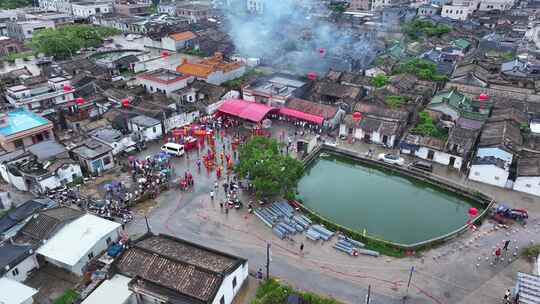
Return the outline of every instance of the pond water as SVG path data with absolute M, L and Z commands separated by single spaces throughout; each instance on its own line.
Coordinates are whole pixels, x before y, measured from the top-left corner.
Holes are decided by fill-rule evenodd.
M 307 207 L 324 217 L 336 223 L 360 232 L 366 230 L 367 234 L 390 241 L 405 244 L 411 244 L 440 236 L 453 231 L 464 225 L 467 220 L 467 211 L 473 204 L 464 198 L 417 180 L 394 174 L 385 170 L 364 166 L 351 159 L 331 154 L 323 153 L 308 169 L 298 185 L 299 197 Z

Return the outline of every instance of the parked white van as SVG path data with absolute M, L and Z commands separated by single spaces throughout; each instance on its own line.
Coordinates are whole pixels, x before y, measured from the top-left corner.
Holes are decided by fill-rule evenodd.
M 180 144 L 174 143 L 165 143 L 161 148 L 162 151 L 167 153 L 168 154 L 177 156 L 181 156 L 184 155 L 185 151 L 184 150 L 184 146 Z

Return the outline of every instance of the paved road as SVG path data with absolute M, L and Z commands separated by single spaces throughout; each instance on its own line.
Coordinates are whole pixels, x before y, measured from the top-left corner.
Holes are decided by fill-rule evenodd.
M 506 262 L 490 267 L 492 247 L 508 238 L 515 240 L 514 244 L 521 248 L 535 238 L 540 229 L 534 218 L 526 229 L 494 230 L 491 224 L 486 223 L 475 233 L 469 233 L 443 246 L 425 253 L 422 258 L 394 258 L 348 257 L 331 248 L 330 244 L 315 244 L 298 235 L 294 243 L 282 241 L 275 238 L 268 228 L 244 210 L 225 213 L 219 208 L 218 199 L 224 195 L 221 188 L 215 201 L 210 201 L 209 192 L 215 180 L 214 173 L 197 172 L 194 161 L 196 154 L 173 161 L 177 175 L 189 168 L 195 175 L 195 189 L 191 192 L 181 192 L 173 189 L 163 193 L 157 200 L 157 206 L 148 214 L 152 232 L 171 234 L 249 258 L 250 270 L 255 271 L 265 263 L 265 250 L 267 240 L 272 244 L 271 273 L 298 288 L 329 295 L 348 303 L 360 303 L 365 296 L 367 286 L 371 284 L 374 294 L 372 303 L 401 303 L 406 287 L 410 267 L 414 265 L 417 270 L 413 277 L 408 303 L 495 303 L 510 285 L 513 273 L 508 273 L 508 269 L 517 264 Z M 485 191 L 513 204 L 529 206 L 532 212 L 537 212 L 539 200 L 519 193 L 477 185 L 469 185 Z M 141 215 L 128 225 L 129 233 L 140 236 L 147 229 Z M 301 241 L 306 243 L 305 257 L 299 257 L 298 248 Z M 159 147 L 155 146 L 142 153 L 146 155 L 158 151 Z M 352 147 L 362 149 L 367 147 Z

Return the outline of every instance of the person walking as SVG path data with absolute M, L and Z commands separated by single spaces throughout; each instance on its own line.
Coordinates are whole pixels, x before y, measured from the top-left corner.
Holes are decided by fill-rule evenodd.
M 511 294 L 510 289 L 507 289 L 504 295 L 504 298 L 505 304 L 509 304 L 510 302 Z
M 212 190 L 211 189 L 210 194 L 211 201 L 214 201 L 214 191 Z
M 507 253 L 510 242 L 510 240 L 506 240 L 504 244 L 503 249 L 505 251 L 505 255 Z
M 499 247 L 498 246 L 495 252 L 495 263 L 499 262 L 501 254 L 501 248 Z
M 303 241 L 300 246 L 300 255 L 303 256 L 304 245 Z

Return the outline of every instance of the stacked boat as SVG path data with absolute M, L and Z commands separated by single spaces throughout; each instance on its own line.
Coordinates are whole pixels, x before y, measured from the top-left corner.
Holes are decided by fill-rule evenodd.
M 308 238 L 314 241 L 322 240 L 326 241 L 330 239 L 334 234 L 335 233 L 325 228 L 324 226 L 320 225 L 312 225 L 305 234 L 307 238 Z

